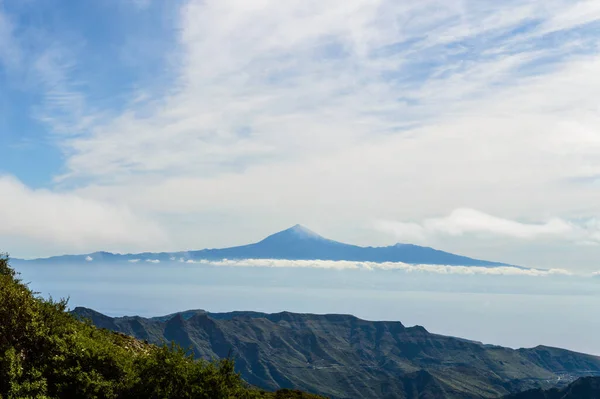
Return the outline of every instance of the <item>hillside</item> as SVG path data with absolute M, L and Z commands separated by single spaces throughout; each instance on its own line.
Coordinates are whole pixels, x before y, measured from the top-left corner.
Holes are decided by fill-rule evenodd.
M 55 301 L 40 298 L 18 279 L 17 274 L 10 268 L 7 257 L 0 256 L 0 398 L 9 399 L 33 398 L 40 399 L 65 398 L 73 399 L 168 398 L 220 399 L 255 398 L 290 399 L 296 398 L 316 399 L 315 396 L 296 391 L 265 392 L 249 387 L 234 370 L 233 362 L 228 358 L 212 362 L 194 359 L 183 350 L 173 346 L 159 346 L 137 340 L 127 335 L 100 329 L 78 320 L 66 311 L 66 301 Z
M 206 249 L 193 251 L 128 254 L 115 254 L 108 252 L 98 252 L 81 255 L 68 255 L 28 261 L 49 264 L 83 263 L 92 261 L 106 263 L 140 261 L 164 262 L 198 260 L 249 259 L 315 260 L 371 262 L 401 262 L 411 264 L 453 265 L 494 267 L 507 265 L 503 263 L 475 259 L 430 248 L 409 244 L 400 244 L 384 247 L 364 247 L 347 244 L 327 239 L 300 225 L 296 225 L 286 230 L 274 234 L 256 243 L 223 249 Z
M 600 398 L 600 378 L 596 377 L 587 377 L 579 379 L 562 389 L 555 388 L 549 390 L 535 389 L 507 396 L 505 399 L 596 399 Z
M 430 333 L 422 327 L 405 327 L 399 322 L 367 321 L 346 315 L 320 315 L 287 313 L 267 314 L 254 312 L 208 313 L 204 311 L 189 311 L 158 318 L 125 317 L 111 318 L 89 309 L 77 308 L 73 312 L 81 317 L 91 319 L 97 326 L 120 332 L 153 342 L 174 341 L 193 350 L 195 356 L 201 358 L 223 358 L 230 353 L 235 357 L 237 369 L 245 380 L 252 384 L 266 389 L 295 388 L 336 398 L 414 398 L 417 393 L 428 398 L 467 398 L 484 397 L 493 398 L 535 387 L 549 388 L 558 383 L 566 383 L 587 375 L 600 375 L 600 358 L 555 348 L 541 347 L 516 350 Z

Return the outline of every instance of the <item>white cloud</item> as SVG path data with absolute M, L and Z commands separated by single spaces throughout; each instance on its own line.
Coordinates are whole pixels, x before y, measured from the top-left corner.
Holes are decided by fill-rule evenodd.
M 540 33 L 548 33 L 572 28 L 600 20 L 600 3 L 594 0 L 586 0 L 582 1 L 575 1 L 567 8 L 562 12 L 556 14 L 541 26 Z
M 515 49 L 516 53 L 493 58 L 469 56 L 470 62 L 452 59 L 456 49 L 438 48 L 440 44 L 491 34 L 496 30 L 509 31 L 530 18 L 549 18 L 572 9 L 571 2 L 556 2 L 551 6 L 532 6 L 530 2 L 489 3 L 476 7 L 454 2 L 432 0 L 410 4 L 393 1 L 339 0 L 324 6 L 319 2 L 190 1 L 181 11 L 181 62 L 175 90 L 145 108 L 132 107 L 109 123 L 96 125 L 89 133 L 67 141 L 69 176 L 115 181 L 137 172 L 176 176 L 213 176 L 276 160 L 324 156 L 339 149 L 340 139 L 346 148 L 364 142 L 383 132 L 432 121 L 448 114 L 474 111 L 463 103 L 498 91 L 498 85 L 511 85 L 521 80 L 518 70 L 551 54 L 571 53 L 574 49 L 566 42 L 563 47 Z M 424 81 L 417 74 L 420 64 L 410 61 L 416 55 L 424 62 L 445 62 Z M 474 48 L 477 54 L 488 48 Z
M 571 213 L 578 208 L 587 208 L 592 215 L 597 206 L 586 185 L 560 185 L 562 179 L 600 172 L 600 166 L 592 154 L 599 149 L 594 127 L 598 117 L 586 112 L 577 119 L 576 115 L 591 105 L 586 103 L 600 84 L 591 72 L 600 72 L 599 61 L 582 63 L 539 81 L 535 79 L 520 88 L 500 91 L 496 100 L 472 105 L 471 114 L 409 131 L 401 135 L 381 136 L 371 142 L 358 145 L 348 144 L 323 156 L 316 156 L 303 160 L 253 166 L 240 173 L 228 173 L 215 177 L 166 177 L 149 184 L 144 179 L 130 185 L 94 186 L 82 190 L 88 195 L 110 198 L 116 196 L 137 206 L 156 211 L 167 209 L 173 213 L 194 213 L 211 209 L 217 212 L 247 214 L 252 212 L 268 214 L 276 209 L 288 214 L 302 213 L 315 220 L 340 214 L 337 219 L 347 219 L 350 215 L 399 214 L 404 218 L 419 218 L 469 205 L 474 208 L 482 208 L 517 216 L 525 214 L 532 219 L 543 219 Z M 574 115 L 544 115 L 543 109 L 570 110 Z M 582 101 L 573 107 L 568 101 Z M 312 216 L 322 208 L 323 215 Z M 522 103 L 518 108 L 509 106 Z
M 154 259 L 146 259 L 146 262 L 156 264 L 160 263 L 160 260 Z
M 384 176 L 373 178 L 376 192 L 386 180 L 421 175 L 410 183 L 411 192 L 421 195 L 419 180 L 429 182 L 437 172 L 444 177 L 439 190 L 463 180 L 473 192 L 482 179 L 488 185 L 498 176 L 503 184 L 521 185 L 525 179 L 539 185 L 556 176 L 556 161 L 555 149 L 567 152 L 565 173 L 580 174 L 583 162 L 572 159 L 593 140 L 593 134 L 569 136 L 577 123 L 579 130 L 595 127 L 595 119 L 571 118 L 570 112 L 585 110 L 598 86 L 598 60 L 574 59 L 542 80 L 523 77 L 515 71 L 550 54 L 572 52 L 571 46 L 523 50 L 499 58 L 452 61 L 449 54 L 437 73 L 423 82 L 410 79 L 418 65 L 407 64 L 410 54 L 419 54 L 429 61 L 434 42 L 426 41 L 387 56 L 371 55 L 393 43 L 416 39 L 432 30 L 431 37 L 442 37 L 445 30 L 453 39 L 475 37 L 489 28 L 478 21 L 495 18 L 500 10 L 504 16 L 492 25 L 508 31 L 529 18 L 545 18 L 571 8 L 570 2 L 559 2 L 549 7 L 511 2 L 504 8 L 496 2 L 474 9 L 445 2 L 421 2 L 410 6 L 396 2 L 343 1 L 325 9 L 311 3 L 265 2 L 260 8 L 251 2 L 191 2 L 182 12 L 182 34 L 183 66 L 180 71 L 178 90 L 152 109 L 150 118 L 129 112 L 89 134 L 66 143 L 72 154 L 68 162 L 72 174 L 111 181 L 134 177 L 144 187 L 147 183 L 133 172 L 155 173 L 152 191 L 184 190 L 189 195 L 171 199 L 171 209 L 185 212 L 220 206 L 230 192 L 248 194 L 248 188 L 277 181 L 298 180 L 299 193 L 311 188 L 306 182 L 313 182 L 317 188 L 345 186 L 357 171 L 361 180 L 376 170 Z M 385 72 L 396 73 L 408 81 L 404 86 L 379 77 Z M 393 135 L 380 133 L 415 124 L 428 126 Z M 327 57 L 327 45 L 333 46 L 329 51 L 346 51 L 346 57 Z M 147 201 L 162 205 L 164 198 L 139 193 Z M 189 209 L 182 202 L 195 203 L 200 196 L 208 199 Z M 468 144 L 474 150 L 455 158 Z M 589 161 L 586 169 L 598 169 L 598 165 Z M 571 140 L 571 146 L 562 147 L 560 141 Z M 503 168 L 503 161 L 510 161 L 513 166 Z M 252 22 L 258 19 L 265 22 L 258 27 Z M 130 195 L 137 195 L 116 181 Z M 522 168 L 531 170 L 519 178 Z M 399 100 L 398 92 L 409 100 Z M 395 20 L 407 22 L 399 27 Z M 290 196 L 302 197 L 292 190 Z M 563 112 L 548 113 L 553 108 Z
M 82 198 L 73 194 L 62 194 L 42 189 L 38 190 L 31 190 L 15 179 L 7 176 L 0 176 L 0 236 L 7 249 L 18 248 L 28 248 L 28 252 L 36 256 L 65 251 L 79 251 L 84 252 L 96 250 L 100 248 L 116 250 L 134 247 L 141 249 L 150 243 L 154 244 L 164 242 L 165 238 L 158 227 L 152 223 L 140 218 L 124 207 Z
M 422 239 L 429 234 L 441 234 L 457 236 L 470 233 L 485 233 L 523 239 L 534 239 L 542 236 L 566 236 L 574 232 L 575 227 L 571 224 L 559 219 L 554 219 L 538 224 L 527 224 L 494 216 L 472 209 L 463 208 L 454 210 L 447 217 L 426 219 L 421 223 L 386 222 L 386 221 L 377 222 L 377 227 L 392 232 L 401 237 L 416 237 Z
M 84 259 L 88 262 L 94 261 L 92 260 L 94 259 L 90 256 L 88 256 Z
M 600 227 L 595 219 L 577 224 L 556 218 L 540 223 L 524 223 L 494 216 L 472 209 L 462 208 L 452 211 L 447 217 L 429 218 L 419 223 L 411 222 L 377 221 L 374 226 L 381 230 L 392 234 L 401 239 L 410 239 L 418 241 L 425 241 L 433 235 L 460 236 L 468 234 L 483 234 L 495 237 L 500 236 L 524 240 L 547 239 L 554 239 L 572 241 L 582 244 L 600 244 Z
M 224 267 L 262 267 L 285 268 L 312 268 L 346 270 L 397 270 L 412 273 L 420 272 L 442 274 L 481 275 L 500 275 L 531 276 L 540 277 L 554 275 L 572 275 L 568 271 L 560 269 L 538 270 L 540 269 L 526 269 L 508 266 L 488 268 L 489 267 L 430 265 L 423 264 L 419 265 L 406 264 L 399 262 L 381 262 L 383 263 L 369 262 L 339 261 L 315 260 L 290 260 L 268 259 L 253 259 L 231 260 L 225 259 L 221 261 L 203 260 L 194 261 L 188 260 L 187 263 L 194 263 Z
M 140 259 L 131 259 L 129 260 L 128 261 L 128 262 L 133 263 L 139 263 L 140 261 Z

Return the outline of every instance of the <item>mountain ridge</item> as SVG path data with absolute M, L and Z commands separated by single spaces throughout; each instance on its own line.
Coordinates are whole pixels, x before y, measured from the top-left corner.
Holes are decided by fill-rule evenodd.
M 80 317 L 89 318 L 96 325 L 156 343 L 174 341 L 193 352 L 197 358 L 222 358 L 231 353 L 236 360 L 237 370 L 247 382 L 265 389 L 293 388 L 323 395 L 336 399 L 363 397 L 382 398 L 414 398 L 417 391 L 423 397 L 456 399 L 461 398 L 495 398 L 533 388 L 550 388 L 557 384 L 566 384 L 580 377 L 600 374 L 600 357 L 544 346 L 526 349 L 512 349 L 431 333 L 421 326 L 408 327 L 397 321 L 367 321 L 351 315 L 243 312 L 213 313 L 202 310 L 191 310 L 153 318 L 133 316 L 112 318 L 86 308 L 75 308 L 72 312 Z
M 169 262 L 178 261 L 182 262 L 203 260 L 210 261 L 250 259 L 309 260 L 370 262 L 380 263 L 387 262 L 398 262 L 410 264 L 424 264 L 458 266 L 478 266 L 489 267 L 514 266 L 505 263 L 476 259 L 439 250 L 429 247 L 399 243 L 385 247 L 359 246 L 340 242 L 328 239 L 299 224 L 290 228 L 273 234 L 255 243 L 226 248 L 154 253 L 150 252 L 121 254 L 100 251 L 79 255 L 65 255 L 27 260 L 13 259 L 18 262 L 61 263 L 90 262 Z

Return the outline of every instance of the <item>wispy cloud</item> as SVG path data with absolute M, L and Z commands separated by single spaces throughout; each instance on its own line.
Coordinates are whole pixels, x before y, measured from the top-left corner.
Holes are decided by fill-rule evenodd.
M 425 264 L 417 265 L 407 264 L 399 262 L 385 262 L 381 263 L 371 262 L 336 261 L 318 260 L 290 260 L 268 259 L 244 259 L 240 260 L 229 260 L 215 261 L 211 260 L 185 261 L 188 263 L 193 263 L 223 267 L 262 267 L 285 268 L 311 268 L 345 270 L 395 270 L 413 273 L 457 274 L 464 275 L 504 275 L 541 277 L 555 275 L 572 275 L 567 270 L 558 269 L 541 270 L 535 269 L 528 269 L 506 266 L 508 267 L 496 267 L 490 268 L 484 267 L 462 266 L 429 265 Z
M 143 10 L 149 7 L 152 1 L 153 0 L 128 0 L 129 2 L 139 9 Z
M 569 29 L 591 23 L 598 22 L 600 19 L 600 5 L 597 1 L 591 0 L 586 0 L 582 1 L 572 2 L 571 6 L 563 10 L 564 12 L 555 14 L 543 24 L 540 27 L 539 33 L 546 33 L 559 31 Z
M 591 173 L 600 167 L 591 155 L 598 146 L 593 133 L 597 116 L 590 101 L 598 85 L 598 59 L 566 40 L 552 46 L 530 39 L 525 46 L 515 40 L 519 28 L 533 20 L 547 20 L 574 7 L 572 2 L 556 2 L 544 7 L 527 2 L 489 3 L 472 9 L 429 1 L 411 5 L 383 1 L 378 3 L 354 1 L 324 9 L 314 4 L 286 3 L 255 6 L 233 2 L 190 2 L 182 11 L 182 65 L 173 92 L 151 106 L 146 118 L 132 111 L 82 137 L 68 141 L 70 176 L 86 176 L 100 182 L 102 186 L 86 188 L 88 195 L 117 195 L 144 207 L 165 209 L 165 200 L 173 212 L 273 208 L 263 194 L 273 186 L 287 189 L 269 193 L 274 202 L 293 210 L 307 195 L 345 204 L 348 214 L 360 214 L 374 202 L 390 211 L 399 200 L 409 207 L 412 198 L 421 205 L 410 212 L 430 213 L 433 196 L 444 208 L 453 196 L 456 208 L 470 201 L 516 208 L 516 203 L 507 195 L 517 189 L 532 199 L 542 194 L 556 214 L 570 209 L 562 198 L 579 192 L 564 193 L 548 184 L 565 174 Z M 549 55 L 554 61 L 539 74 L 527 71 L 535 65 L 545 65 Z M 490 56 L 489 50 L 505 47 L 506 51 Z M 567 31 L 578 26 L 575 21 L 561 28 Z M 391 181 L 397 182 L 396 189 L 381 187 Z M 166 194 L 174 191 L 186 193 L 178 197 Z M 532 201 L 518 199 L 525 208 Z M 452 190 L 452 196 L 437 194 Z
M 33 73 L 35 77 L 35 82 L 43 88 L 42 104 L 37 109 L 35 113 L 38 118 L 52 128 L 53 133 L 74 136 L 86 134 L 96 121 L 97 116 L 89 109 L 84 91 L 84 83 L 74 79 L 74 71 L 77 67 L 76 53 L 62 45 L 58 43 L 52 43 L 42 52 L 33 56 Z
M 3 4 L 0 0 L 0 66 L 11 69 L 16 67 L 21 62 L 21 50 L 15 43 L 13 31 L 14 28 L 12 23 L 3 10 Z
M 67 161 L 71 176 L 85 176 L 105 181 L 137 173 L 214 176 L 269 161 L 325 154 L 337 148 L 341 139 L 347 147 L 382 133 L 389 133 L 435 120 L 456 112 L 468 112 L 465 102 L 486 98 L 500 87 L 510 87 L 526 77 L 525 66 L 544 60 L 549 54 L 560 58 L 572 54 L 575 49 L 569 41 L 552 47 L 534 43 L 511 54 L 486 55 L 490 47 L 509 45 L 516 35 L 513 31 L 531 19 L 550 18 L 556 14 L 575 12 L 571 2 L 556 2 L 549 6 L 534 6 L 529 2 L 488 3 L 480 7 L 469 7 L 455 3 L 428 1 L 410 4 L 387 1 L 374 2 L 356 0 L 334 2 L 325 7 L 312 2 L 260 3 L 232 1 L 220 2 L 189 2 L 182 10 L 179 75 L 170 93 L 159 101 L 131 109 L 110 123 L 98 125 L 86 135 L 64 143 L 72 155 Z M 568 18 L 559 25 L 552 23 L 554 30 L 568 30 L 581 24 L 577 18 Z M 117 136 L 121 145 L 114 148 Z

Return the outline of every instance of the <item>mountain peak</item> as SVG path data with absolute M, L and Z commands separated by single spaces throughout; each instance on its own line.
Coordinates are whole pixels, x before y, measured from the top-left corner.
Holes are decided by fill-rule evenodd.
M 301 240 L 320 241 L 326 241 L 327 239 L 314 232 L 306 227 L 299 224 L 297 224 L 287 229 L 271 235 L 264 239 L 263 241 L 297 241 Z
M 291 234 L 293 234 L 299 238 L 323 238 L 323 237 L 304 226 L 299 224 L 297 224 L 288 229 L 283 231 L 283 232 L 287 232 Z

